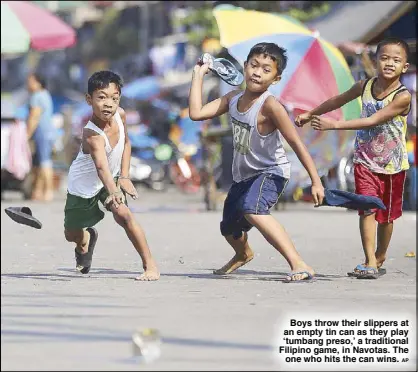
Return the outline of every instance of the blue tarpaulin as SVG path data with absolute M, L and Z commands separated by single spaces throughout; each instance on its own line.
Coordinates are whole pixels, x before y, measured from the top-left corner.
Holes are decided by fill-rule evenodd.
M 122 96 L 132 99 L 143 100 L 147 100 L 159 94 L 161 90 L 161 87 L 157 77 L 153 76 L 146 76 L 148 77 L 143 77 L 135 80 L 129 83 L 124 87 L 122 92 Z

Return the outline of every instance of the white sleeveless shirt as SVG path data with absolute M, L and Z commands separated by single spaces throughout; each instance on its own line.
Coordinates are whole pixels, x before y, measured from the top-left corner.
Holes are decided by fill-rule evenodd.
M 267 135 L 262 135 L 258 132 L 257 123 L 258 114 L 265 101 L 272 93 L 266 90 L 253 104 L 246 112 L 240 113 L 237 107 L 239 98 L 245 93 L 243 91 L 231 98 L 229 105 L 229 111 L 233 134 L 234 155 L 233 159 L 232 172 L 234 182 L 239 182 L 247 179 L 262 173 L 272 173 L 288 179 L 290 178 L 290 163 L 287 158 L 283 145 L 279 131 L 275 130 L 271 133 Z
M 104 186 L 98 175 L 96 167 L 90 154 L 83 153 L 81 144 L 79 152 L 76 158 L 71 164 L 68 175 L 68 185 L 67 189 L 70 194 L 84 198 L 90 198 L 98 194 L 103 187 Z M 113 177 L 116 177 L 119 173 L 120 175 L 122 155 L 124 150 L 125 136 L 125 132 L 123 122 L 118 112 L 116 112 L 114 116 L 118 125 L 119 133 L 119 140 L 113 149 L 112 149 L 108 138 L 103 130 L 90 121 L 86 125 L 83 129 L 89 129 L 101 135 L 105 141 L 105 149 L 110 171 Z

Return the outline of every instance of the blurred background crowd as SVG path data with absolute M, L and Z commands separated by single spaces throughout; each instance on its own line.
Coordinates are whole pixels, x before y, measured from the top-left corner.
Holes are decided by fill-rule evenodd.
M 82 129 L 89 119 L 90 109 L 84 100 L 88 77 L 95 71 L 109 69 L 119 73 L 124 80 L 121 105 L 127 113 L 128 133 L 133 147 L 130 175 L 134 184 L 160 193 L 174 186 L 183 192 L 192 194 L 200 192 L 208 210 L 218 209 L 231 183 L 232 138 L 227 116 L 204 122 L 194 122 L 188 116 L 188 95 L 193 65 L 203 52 L 229 59 L 242 69 L 246 43 L 264 36 L 280 44 L 281 33 L 290 31 L 319 38 L 325 47 L 332 72 L 325 82 L 315 75 L 316 65 L 323 62 L 310 56 L 308 47 L 301 55 L 312 77 L 311 83 L 292 77 L 298 73 L 296 68 L 288 68 L 292 86 L 302 94 L 288 95 L 285 88 L 280 98 L 292 118 L 306 108 L 321 88 L 325 99 L 330 78 L 341 89 L 346 89 L 356 80 L 374 76 L 373 60 L 377 43 L 388 36 L 400 37 L 408 42 L 411 50 L 409 71 L 401 79 L 413 96 L 413 105 L 408 118 L 408 149 L 411 168 L 408 174 L 404 209 L 416 209 L 416 1 L 408 1 L 95 1 L 2 1 L 1 46 L 1 191 L 14 190 L 21 192 L 22 197 L 47 202 L 66 190 L 66 173 L 79 148 Z M 309 128 L 298 129 L 315 158 L 326 186 L 354 191 L 352 153 L 355 133 L 338 134 L 329 132 L 315 133 Z M 309 201 L 309 178 L 297 159 L 293 158 L 292 180 L 282 202 Z M 213 76 L 207 76 L 204 87 L 204 97 L 210 101 L 232 88 Z M 49 108 L 38 115 L 29 112 L 29 107 L 37 103 Z M 342 112 L 345 119 L 360 113 L 355 108 Z M 34 122 L 40 129 L 28 138 L 27 130 Z M 52 148 L 52 163 L 45 153 L 50 143 Z M 289 50 L 289 65 L 296 65 L 291 56 L 297 51 Z M 350 76 L 342 77 L 346 68 Z

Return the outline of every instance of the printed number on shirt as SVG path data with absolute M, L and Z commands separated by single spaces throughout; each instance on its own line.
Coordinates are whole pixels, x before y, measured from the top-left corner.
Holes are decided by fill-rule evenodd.
M 234 118 L 232 118 L 233 132 L 233 137 L 234 147 L 236 151 L 242 154 L 247 154 L 249 150 L 250 127 L 251 126 L 247 124 L 239 121 Z

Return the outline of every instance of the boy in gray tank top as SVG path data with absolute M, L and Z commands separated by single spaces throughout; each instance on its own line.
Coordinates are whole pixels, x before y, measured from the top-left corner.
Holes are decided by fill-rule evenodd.
M 234 181 L 225 200 L 222 221 L 220 225 L 221 232 L 235 252 L 234 257 L 221 268 L 214 271 L 214 274 L 223 275 L 228 274 L 252 260 L 253 254 L 248 242 L 248 232 L 254 225 L 271 245 L 282 254 L 289 264 L 291 271 L 284 281 L 289 283 L 314 280 L 314 270 L 303 261 L 281 224 L 270 215 L 270 210 L 277 202 L 284 190 L 290 177 L 290 165 L 285 153 L 280 135 L 284 137 L 296 154 L 310 176 L 312 183 L 311 193 L 316 206 L 321 205 L 324 197 L 324 189 L 313 161 L 306 147 L 301 140 L 285 109 L 268 90 L 269 86 L 279 82 L 287 61 L 286 50 L 273 43 L 259 43 L 252 47 L 244 65 L 246 87 L 245 91 L 234 90 L 221 97 L 203 105 L 202 100 L 202 88 L 204 75 L 208 72 L 208 64 L 197 64 L 194 68 L 189 100 L 190 118 L 197 121 L 209 119 L 229 112 L 233 133 L 234 153 L 232 171 Z

